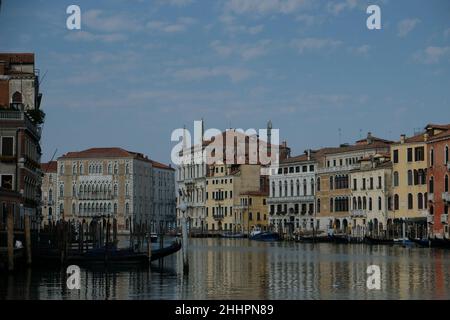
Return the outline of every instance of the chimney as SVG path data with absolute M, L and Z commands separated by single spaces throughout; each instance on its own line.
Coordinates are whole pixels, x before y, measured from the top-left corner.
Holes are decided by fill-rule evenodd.
M 367 144 L 372 144 L 373 141 L 371 132 L 368 132 L 367 137 Z
M 308 161 L 311 160 L 311 149 L 308 149 L 306 152 Z
M 428 133 L 424 133 L 424 142 L 427 142 L 429 138 L 429 134 Z
M 403 133 L 400 137 L 400 142 L 401 144 L 405 143 L 406 135 L 404 134 Z

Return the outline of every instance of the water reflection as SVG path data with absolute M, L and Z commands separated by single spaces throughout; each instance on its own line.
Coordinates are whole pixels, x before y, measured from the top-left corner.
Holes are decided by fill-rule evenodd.
M 65 285 L 66 279 L 65 270 L 58 269 L 32 269 L 12 275 L 3 274 L 0 278 L 0 298 L 7 299 L 225 299 L 450 299 L 450 253 L 444 250 L 393 246 L 342 245 L 328 244 L 266 243 L 253 242 L 246 239 L 191 239 L 189 255 L 190 271 L 189 275 L 182 275 L 182 252 L 155 263 L 150 268 L 132 267 L 110 268 L 106 270 L 101 267 L 81 269 L 81 290 L 68 290 Z M 381 290 L 370 290 L 366 289 L 367 267 L 373 264 L 381 266 Z

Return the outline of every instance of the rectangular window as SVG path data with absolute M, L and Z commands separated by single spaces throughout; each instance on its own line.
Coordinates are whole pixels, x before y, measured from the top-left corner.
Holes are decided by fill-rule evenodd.
M 307 172 L 307 166 L 303 166 L 302 168 L 302 172 Z
M 310 165 L 309 170 L 311 172 L 315 171 L 314 170 L 314 165 Z
M 399 161 L 398 154 L 398 150 L 394 150 L 393 153 L 393 159 L 394 163 L 398 163 Z
M 407 151 L 407 160 L 408 162 L 412 162 L 413 160 L 413 150 L 412 148 L 408 148 Z
M 424 147 L 416 147 L 415 150 L 415 161 L 424 161 Z
M 1 187 L 8 190 L 13 190 L 13 176 L 11 175 L 1 175 Z
M 14 138 L 12 137 L 2 137 L 2 142 L 1 140 L 2 146 L 1 145 L 2 155 L 4 156 L 12 156 L 14 155 L 13 148 L 14 142 Z

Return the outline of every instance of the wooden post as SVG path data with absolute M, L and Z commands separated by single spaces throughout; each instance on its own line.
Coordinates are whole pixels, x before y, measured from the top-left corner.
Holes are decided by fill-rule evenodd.
M 118 244 L 117 239 L 117 219 L 115 218 L 113 218 L 113 242 L 115 247 L 117 247 Z
M 188 233 L 187 226 L 187 220 L 185 216 L 185 214 L 183 211 L 183 217 L 181 218 L 182 236 L 182 241 L 183 261 L 183 269 L 184 273 L 188 273 L 189 270 L 188 255 L 187 251 L 188 247 L 188 238 L 187 231 Z
M 25 241 L 26 257 L 26 261 L 27 265 L 31 265 L 32 261 L 31 246 L 31 239 L 30 220 L 30 216 L 27 214 L 26 213 L 24 217 L 25 237 Z
M 7 222 L 7 240 L 8 260 L 8 270 L 13 272 L 14 268 L 14 217 L 13 212 L 10 207 L 8 211 Z

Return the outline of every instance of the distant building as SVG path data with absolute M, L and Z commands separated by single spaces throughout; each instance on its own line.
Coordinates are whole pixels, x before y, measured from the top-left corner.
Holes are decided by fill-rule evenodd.
M 57 181 L 57 197 L 58 201 L 57 218 L 83 220 L 90 221 L 95 218 L 110 216 L 117 219 L 119 232 L 128 233 L 135 224 L 146 223 L 154 231 L 158 231 L 160 227 L 171 228 L 175 222 L 175 203 L 174 170 L 170 167 L 154 161 L 140 153 L 131 152 L 120 148 L 93 148 L 78 152 L 70 152 L 58 158 Z
M 41 201 L 42 209 L 42 226 L 56 221 L 57 211 L 57 204 L 58 202 L 57 197 L 58 193 L 57 168 L 57 161 L 53 161 L 41 164 L 41 168 L 43 173 L 42 184 L 42 203 Z
M 0 229 L 4 229 L 8 212 L 13 212 L 15 227 L 19 229 L 23 228 L 24 216 L 29 216 L 31 220 L 31 229 L 37 229 L 40 224 L 41 214 L 40 210 L 41 172 L 40 166 L 41 150 L 40 142 L 41 136 L 41 126 L 45 114 L 39 109 L 42 96 L 39 90 L 39 75 L 34 63 L 34 53 L 0 53 Z
M 387 226 L 390 222 L 388 214 L 392 172 L 392 165 L 389 154 L 378 154 L 358 160 L 359 167 L 350 171 L 349 181 L 351 185 L 351 208 L 349 220 L 351 224 L 351 235 L 357 237 L 362 237 L 366 235 L 375 236 L 387 236 Z
M 450 162 L 449 158 L 450 154 L 450 125 L 430 125 L 426 127 L 427 132 L 431 129 L 437 130 L 434 136 L 430 137 L 426 142 L 426 148 L 428 156 L 427 186 L 428 198 L 428 208 L 430 228 L 430 236 L 441 238 L 450 238 L 449 229 L 449 220 L 448 218 L 450 202 L 449 182 L 450 176 Z
M 272 169 L 270 176 L 270 196 L 268 200 L 269 212 L 269 225 L 285 234 L 291 234 L 301 232 L 314 230 L 315 226 L 315 184 L 317 164 L 316 155 L 316 151 L 308 150 L 302 155 L 288 158 L 281 161 L 278 169 Z
M 317 209 L 318 229 L 325 230 L 332 230 L 337 233 L 351 233 L 351 204 L 352 194 L 350 178 L 350 174 L 351 170 L 358 169 L 360 165 L 359 161 L 365 158 L 389 152 L 391 142 L 386 140 L 375 137 L 368 133 L 367 138 L 362 140 L 357 141 L 355 145 L 342 145 L 336 148 L 325 148 L 320 150 L 320 157 L 318 157 L 318 168 L 316 186 L 316 203 Z

